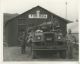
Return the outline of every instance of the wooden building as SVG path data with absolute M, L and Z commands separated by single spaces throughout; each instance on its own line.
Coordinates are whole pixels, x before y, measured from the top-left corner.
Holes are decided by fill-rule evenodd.
M 28 28 L 31 27 L 39 25 L 45 22 L 50 22 L 51 21 L 56 22 L 56 25 L 59 25 L 61 30 L 62 30 L 63 34 L 66 35 L 67 31 L 67 23 L 71 22 L 70 21 L 59 16 L 43 8 L 39 6 L 37 6 L 27 11 L 22 14 L 21 14 L 18 16 L 14 18 L 9 20 L 5 25 L 6 37 L 7 42 L 9 46 L 20 46 L 20 42 L 18 42 L 19 37 L 21 36 L 23 32 L 27 32 Z

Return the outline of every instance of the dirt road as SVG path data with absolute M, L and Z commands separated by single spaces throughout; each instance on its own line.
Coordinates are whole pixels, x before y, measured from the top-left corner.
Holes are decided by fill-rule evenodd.
M 57 58 L 56 56 L 55 60 L 53 57 L 53 59 L 49 58 L 51 59 L 47 58 L 43 58 L 33 59 L 32 60 L 31 55 L 30 51 L 31 53 L 30 48 L 26 47 L 26 53 L 25 54 L 21 54 L 21 50 L 20 47 L 3 47 L 3 60 L 6 61 L 50 61 L 48 60 L 53 61 L 69 61 L 67 60 L 71 61 L 75 61 L 78 60 L 78 52 L 75 48 L 74 51 L 74 58 L 70 60 L 71 59 L 65 59 Z

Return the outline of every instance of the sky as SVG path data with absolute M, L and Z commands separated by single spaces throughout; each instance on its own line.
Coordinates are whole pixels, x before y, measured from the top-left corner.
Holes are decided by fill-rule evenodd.
M 72 21 L 76 21 L 74 20 L 78 19 L 78 0 L 1 0 L 2 8 L 3 12 L 6 13 L 13 13 L 11 14 L 15 13 L 19 13 L 20 14 L 38 5 L 41 6 L 46 9 L 64 18 L 66 18 L 66 6 L 65 2 L 67 1 L 68 5 L 67 3 L 67 19 L 71 20 Z
M 79 6 L 78 8 L 79 0 L 1 0 L 1 7 L 3 11 L 3 13 L 12 13 L 10 14 L 16 13 L 21 14 L 34 7 L 38 6 L 38 5 L 52 12 L 52 13 L 56 13 L 55 14 L 67 19 L 74 22 L 73 24 L 69 24 L 68 26 L 68 30 L 69 28 L 73 30 L 73 32 L 78 32 L 78 23 L 74 23 L 76 22 L 76 19 L 78 19 L 78 10 Z M 67 8 L 67 18 L 66 15 L 66 6 Z M 67 2 L 67 7 L 65 3 Z M 74 26 L 75 28 L 76 29 L 73 28 Z

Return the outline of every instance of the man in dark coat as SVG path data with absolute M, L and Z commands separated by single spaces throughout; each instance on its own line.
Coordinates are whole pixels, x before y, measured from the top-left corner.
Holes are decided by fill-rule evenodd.
M 20 37 L 22 37 L 21 46 L 21 53 L 24 54 L 26 49 L 26 38 L 25 40 L 26 35 L 25 32 L 22 32 L 22 36 Z

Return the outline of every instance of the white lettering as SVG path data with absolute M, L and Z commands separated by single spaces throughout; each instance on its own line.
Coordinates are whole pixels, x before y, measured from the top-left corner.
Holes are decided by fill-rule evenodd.
M 46 19 L 47 18 L 47 14 L 40 14 L 40 13 L 39 9 L 37 12 L 36 10 L 36 14 L 30 14 L 29 13 L 28 18 L 45 18 Z

